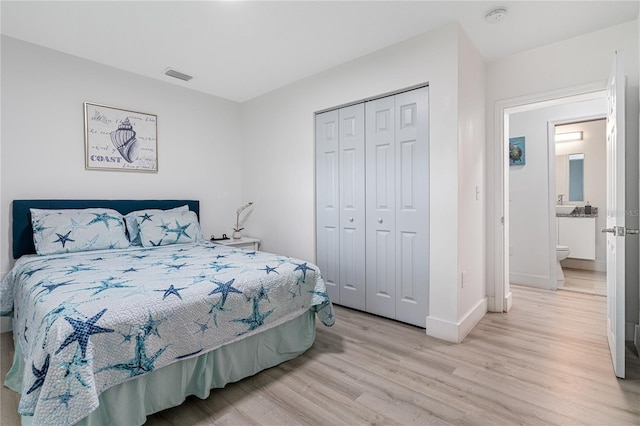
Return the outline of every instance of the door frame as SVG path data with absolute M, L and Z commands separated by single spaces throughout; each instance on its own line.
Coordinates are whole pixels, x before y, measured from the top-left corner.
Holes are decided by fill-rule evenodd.
M 493 216 L 494 228 L 493 243 L 494 251 L 493 262 L 494 278 L 493 288 L 494 300 L 493 312 L 508 312 L 511 308 L 513 302 L 508 280 L 509 274 L 509 166 L 508 161 L 509 133 L 508 114 L 529 109 L 534 105 L 538 108 L 597 98 L 601 96 L 602 91 L 606 92 L 607 80 L 596 82 L 502 100 L 496 101 L 494 108 L 494 135 L 496 173 L 493 186 L 495 195 Z

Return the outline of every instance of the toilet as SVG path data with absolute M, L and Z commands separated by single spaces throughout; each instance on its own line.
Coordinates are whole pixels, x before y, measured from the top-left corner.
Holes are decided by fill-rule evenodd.
M 561 245 L 557 245 L 557 270 L 556 275 L 557 281 L 564 281 L 565 279 L 564 275 L 560 261 L 565 259 L 569 256 L 570 251 L 568 246 Z

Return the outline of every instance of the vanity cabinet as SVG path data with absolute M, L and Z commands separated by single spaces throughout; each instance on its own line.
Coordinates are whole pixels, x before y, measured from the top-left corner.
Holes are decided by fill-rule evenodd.
M 570 251 L 569 258 L 589 260 L 595 260 L 596 221 L 596 217 L 557 217 L 558 231 L 558 244 L 568 246 Z

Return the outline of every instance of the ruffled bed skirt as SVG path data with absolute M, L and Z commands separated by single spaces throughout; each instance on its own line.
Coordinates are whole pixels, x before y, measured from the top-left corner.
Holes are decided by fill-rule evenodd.
M 194 395 L 202 399 L 208 398 L 211 389 L 224 387 L 228 383 L 235 382 L 298 356 L 311 347 L 315 339 L 315 313 L 307 311 L 299 317 L 273 328 L 219 348 L 194 358 L 184 360 L 161 368 L 150 374 L 133 379 L 108 389 L 99 396 L 99 408 L 77 424 L 87 426 L 110 425 L 142 425 L 146 420 L 147 415 L 181 404 L 187 396 Z M 24 361 L 17 344 L 13 364 L 5 379 L 5 385 L 16 392 L 21 393 Z M 31 425 L 32 417 L 22 416 L 22 425 Z

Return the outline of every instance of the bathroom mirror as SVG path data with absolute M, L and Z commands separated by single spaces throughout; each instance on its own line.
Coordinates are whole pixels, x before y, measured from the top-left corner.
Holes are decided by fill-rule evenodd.
M 574 201 L 584 201 L 584 153 L 575 153 L 573 154 L 556 155 L 556 200 L 560 194 L 565 202 Z
M 584 153 L 568 154 L 568 162 L 569 182 L 568 201 L 584 201 Z

